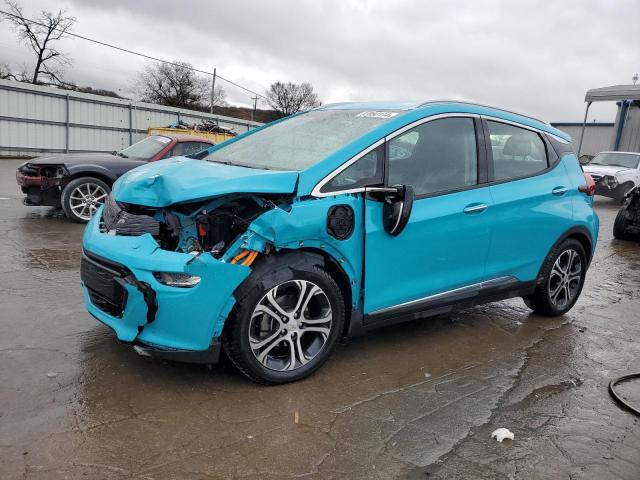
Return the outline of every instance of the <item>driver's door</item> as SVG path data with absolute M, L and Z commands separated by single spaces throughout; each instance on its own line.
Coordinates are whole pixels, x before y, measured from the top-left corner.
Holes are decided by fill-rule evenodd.
M 443 298 L 456 289 L 481 282 L 485 279 L 485 265 L 488 252 L 491 232 L 487 211 L 492 205 L 489 189 L 486 185 L 486 156 L 482 142 L 478 142 L 477 133 L 479 123 L 472 117 L 454 116 L 430 120 L 387 140 L 387 185 L 409 184 L 414 187 L 416 195 L 408 225 L 398 236 L 390 236 L 383 228 L 382 202 L 369 197 L 365 198 L 365 243 L 364 304 L 365 322 L 375 322 L 386 314 L 407 310 L 406 302 L 416 307 L 423 300 L 441 294 Z

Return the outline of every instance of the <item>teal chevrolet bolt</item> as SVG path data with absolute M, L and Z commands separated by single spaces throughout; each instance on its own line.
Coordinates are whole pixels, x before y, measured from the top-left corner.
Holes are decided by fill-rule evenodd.
M 223 349 L 240 371 L 255 382 L 274 384 L 294 381 L 310 375 L 328 359 L 341 336 L 352 336 L 384 325 L 518 296 L 537 314 L 556 317 L 571 309 L 579 297 L 596 244 L 599 220 L 592 207 L 595 184 L 582 170 L 566 134 L 541 121 L 504 110 L 469 103 L 438 101 L 423 103 L 348 103 L 329 105 L 269 124 L 190 157 L 177 157 L 148 164 L 127 172 L 114 184 L 112 194 L 85 228 L 81 276 L 85 303 L 89 313 L 115 331 L 118 340 L 131 344 L 139 353 L 178 361 L 216 363 Z

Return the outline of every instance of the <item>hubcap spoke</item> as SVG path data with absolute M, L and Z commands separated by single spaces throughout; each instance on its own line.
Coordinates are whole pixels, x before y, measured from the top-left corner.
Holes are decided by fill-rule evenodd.
M 279 329 L 272 335 L 263 340 L 250 339 L 251 346 L 252 350 L 256 351 L 261 349 L 269 344 L 275 340 L 281 337 Z
M 301 365 L 305 365 L 309 360 L 306 356 L 302 348 L 301 341 L 301 336 L 298 336 L 295 343 L 298 359 Z
M 320 333 L 324 338 L 327 338 L 330 332 L 330 328 L 324 327 L 309 327 L 304 330 L 306 334 L 307 333 L 314 332 Z
M 312 325 L 323 324 L 329 322 L 331 322 L 332 318 L 332 314 L 329 310 L 325 315 L 321 317 L 316 319 L 312 319 L 308 318 L 305 315 L 303 318 L 304 323 L 308 325 Z
M 277 287 L 275 287 L 275 288 L 268 292 L 268 293 L 265 297 L 271 307 L 282 316 L 287 316 L 287 312 L 283 309 L 277 301 L 276 298 L 277 291 Z

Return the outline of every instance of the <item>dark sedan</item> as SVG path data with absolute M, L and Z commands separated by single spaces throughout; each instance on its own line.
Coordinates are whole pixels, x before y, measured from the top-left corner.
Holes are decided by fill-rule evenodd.
M 192 136 L 152 135 L 120 151 L 109 154 L 90 153 L 76 154 L 58 154 L 39 157 L 31 160 L 19 166 L 16 173 L 17 182 L 25 195 L 24 204 L 32 206 L 48 206 L 61 207 L 68 218 L 78 222 L 87 222 L 106 198 L 115 180 L 128 171 L 147 162 L 178 156 L 193 154 L 208 148 L 214 144 L 209 139 Z

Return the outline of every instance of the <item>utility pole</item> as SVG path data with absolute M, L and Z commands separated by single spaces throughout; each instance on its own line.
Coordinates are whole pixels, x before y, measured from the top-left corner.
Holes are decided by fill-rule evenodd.
M 254 97 L 252 97 L 252 100 L 254 100 L 254 104 L 251 116 L 251 121 L 254 121 L 254 119 L 257 107 L 258 96 L 257 95 Z
M 214 101 L 215 90 L 216 74 L 216 68 L 214 67 L 212 79 L 211 94 L 210 113 L 213 113 Z

